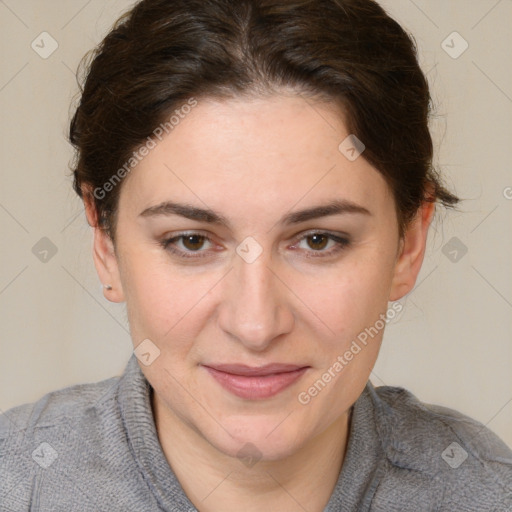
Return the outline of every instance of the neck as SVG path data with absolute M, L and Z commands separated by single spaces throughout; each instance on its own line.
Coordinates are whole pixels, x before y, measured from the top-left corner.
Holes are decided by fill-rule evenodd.
M 325 430 L 287 457 L 276 460 L 260 460 L 252 464 L 244 464 L 239 458 L 226 455 L 214 447 L 197 431 L 192 428 L 175 415 L 153 393 L 152 402 L 156 428 L 164 454 L 186 494 L 195 507 L 202 512 L 210 512 L 243 510 L 247 511 L 278 510 L 285 512 L 305 511 L 320 512 L 324 510 L 335 487 L 344 459 L 348 438 L 351 408 Z

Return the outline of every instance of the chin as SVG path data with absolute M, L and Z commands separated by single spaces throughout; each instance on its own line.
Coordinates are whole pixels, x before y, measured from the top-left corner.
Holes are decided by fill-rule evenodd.
M 296 452 L 307 439 L 304 438 L 305 432 L 296 421 L 290 422 L 286 429 L 284 425 L 289 419 L 282 420 L 287 416 L 274 417 L 270 416 L 256 417 L 252 415 L 248 415 L 242 418 L 238 416 L 233 418 L 229 421 L 223 421 L 222 424 L 226 430 L 221 429 L 215 439 L 210 438 L 209 442 L 217 449 L 226 455 L 244 460 L 262 460 L 271 461 L 284 459 Z

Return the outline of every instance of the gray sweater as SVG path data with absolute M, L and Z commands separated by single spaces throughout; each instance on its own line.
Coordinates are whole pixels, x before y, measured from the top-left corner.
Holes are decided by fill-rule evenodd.
M 151 409 L 151 388 L 141 371 L 136 358 L 132 355 L 122 376 L 91 384 L 77 385 L 47 394 L 34 404 L 27 404 L 11 409 L 0 416 L 0 512 L 42 511 L 47 512 L 138 512 L 169 511 L 192 512 L 197 510 L 187 497 L 166 460 L 158 440 Z M 325 511 L 389 512 L 396 511 L 479 512 L 488 511 L 499 512 L 512 511 L 512 451 L 495 435 L 481 424 L 453 410 L 425 404 L 403 388 L 386 386 L 375 388 L 369 381 L 355 404 L 346 455 L 336 486 Z

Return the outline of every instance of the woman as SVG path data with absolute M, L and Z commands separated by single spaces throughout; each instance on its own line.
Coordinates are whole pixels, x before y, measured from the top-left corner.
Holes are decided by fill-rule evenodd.
M 512 510 L 512 452 L 488 428 L 456 411 L 422 403 L 402 387 L 374 387 L 368 379 L 377 357 L 386 323 L 402 309 L 397 301 L 413 289 L 422 261 L 436 201 L 450 207 L 458 201 L 432 169 L 432 141 L 428 130 L 429 88 L 417 62 L 414 44 L 401 27 L 372 0 L 308 0 L 289 2 L 254 0 L 144 0 L 123 16 L 101 44 L 88 67 L 81 100 L 70 126 L 70 142 L 77 148 L 73 186 L 85 203 L 88 222 L 94 229 L 94 261 L 108 301 L 126 302 L 134 353 L 121 377 L 50 393 L 36 403 L 15 408 L 2 417 L 1 510 L 165 511 L 395 511 Z

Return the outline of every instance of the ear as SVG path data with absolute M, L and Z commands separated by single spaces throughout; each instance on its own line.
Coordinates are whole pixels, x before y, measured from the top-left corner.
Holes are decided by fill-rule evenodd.
M 88 224 L 94 229 L 93 254 L 93 258 L 96 269 L 101 282 L 105 285 L 110 285 L 112 289 L 103 288 L 103 292 L 106 299 L 112 302 L 122 302 L 125 300 L 121 282 L 118 261 L 113 243 L 111 239 L 105 231 L 98 226 L 98 217 L 92 196 L 89 191 L 84 191 L 83 197 Z
M 395 301 L 400 299 L 413 289 L 423 261 L 425 252 L 428 229 L 432 220 L 435 209 L 435 202 L 424 201 L 413 219 L 405 231 L 403 239 L 400 242 L 400 250 L 395 265 L 389 301 Z

